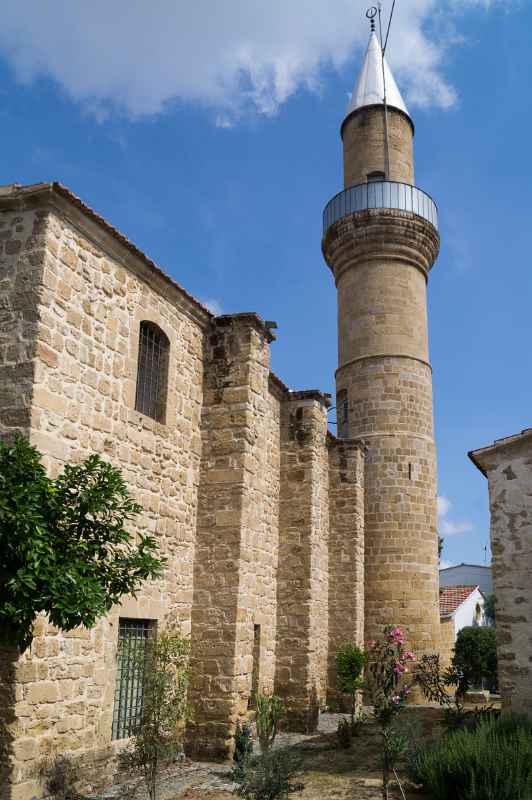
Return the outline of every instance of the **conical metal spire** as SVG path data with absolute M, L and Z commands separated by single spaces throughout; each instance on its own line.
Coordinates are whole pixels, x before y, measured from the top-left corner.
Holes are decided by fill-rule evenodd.
M 346 117 L 355 111 L 363 107 L 384 104 L 384 85 L 381 49 L 376 33 L 372 30 L 362 68 L 346 112 Z M 386 84 L 386 95 L 387 105 L 403 112 L 411 119 L 407 108 L 385 57 L 384 60 L 384 69 Z

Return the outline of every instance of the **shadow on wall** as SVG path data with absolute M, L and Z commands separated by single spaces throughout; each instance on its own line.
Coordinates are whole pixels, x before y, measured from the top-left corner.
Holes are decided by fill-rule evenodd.
M 2 787 L 2 800 L 8 800 L 12 797 L 11 774 L 14 753 L 13 752 L 13 727 L 15 720 L 15 665 L 18 659 L 18 652 L 16 648 L 0 645 L 0 787 Z

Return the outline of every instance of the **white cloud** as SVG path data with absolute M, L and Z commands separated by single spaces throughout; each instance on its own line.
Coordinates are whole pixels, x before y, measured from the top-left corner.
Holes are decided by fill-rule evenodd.
M 437 496 L 437 512 L 438 516 L 445 516 L 449 511 L 451 507 L 451 502 L 447 497 L 441 496 Z
M 446 537 L 460 534 L 468 532 L 472 530 L 473 526 L 471 522 L 467 521 L 454 522 L 447 520 L 443 520 L 440 524 L 439 532 L 442 536 Z
M 438 495 L 437 500 L 438 528 L 439 535 L 445 537 L 461 534 L 473 530 L 473 525 L 469 520 L 451 521 L 447 517 L 452 507 L 452 504 L 448 497 Z
M 218 127 L 229 127 L 244 113 L 272 114 L 299 89 L 319 91 L 326 69 L 340 69 L 367 40 L 366 0 L 336 0 L 333 6 L 320 0 L 230 0 L 197 0 L 187 4 L 170 0 L 93 0 L 87 4 L 70 0 L 26 0 L 25 4 L 11 0 L 3 4 L 0 31 L 0 48 L 22 82 L 45 76 L 58 82 L 70 97 L 100 119 L 117 111 L 134 117 L 162 112 L 174 101 L 191 102 L 209 108 Z M 453 19 L 460 10 L 456 0 L 403 0 L 397 7 L 388 56 L 412 105 L 434 105 L 445 108 L 453 104 L 457 95 L 444 76 L 442 65 L 447 49 L 459 43 Z M 496 0 L 469 0 L 469 5 L 487 8 Z
M 202 304 L 208 308 L 214 315 L 218 316 L 223 313 L 222 305 L 220 301 L 213 298 L 201 299 Z

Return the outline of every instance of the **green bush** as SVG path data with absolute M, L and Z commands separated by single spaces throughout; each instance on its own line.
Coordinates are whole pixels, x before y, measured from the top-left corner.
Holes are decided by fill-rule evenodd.
M 135 594 L 144 581 L 161 575 L 165 560 L 157 556 L 158 546 L 153 538 L 139 533 L 135 536 L 126 529 L 143 509 L 131 497 L 120 471 L 94 454 L 80 464 L 66 464 L 57 478 L 48 478 L 39 453 L 26 439 L 18 435 L 9 441 L 0 441 L 0 639 L 23 650 L 31 646 L 35 616 L 43 611 L 52 624 L 66 632 L 78 626 L 91 627 L 126 595 Z
M 457 636 L 453 658 L 452 667 L 458 677 L 458 692 L 462 693 L 470 688 L 481 688 L 485 686 L 491 690 L 495 689 L 497 685 L 497 661 L 495 629 L 491 627 L 467 627 L 460 630 Z
M 364 652 L 358 647 L 352 643 L 346 642 L 340 646 L 336 656 L 337 687 L 340 692 L 351 695 L 351 724 L 354 725 L 356 709 L 356 692 L 362 688 L 362 675 L 366 660 Z
M 474 731 L 461 730 L 444 737 L 436 743 L 420 749 L 413 759 L 413 771 L 415 779 L 422 783 L 433 800 L 530 800 L 532 796 L 532 720 L 515 716 L 508 716 L 497 719 L 488 719 L 481 722 Z
M 292 788 L 290 781 L 294 774 L 299 768 L 299 761 L 290 753 L 282 750 L 266 751 L 257 758 L 247 759 L 236 789 L 236 794 L 246 800 L 275 800 L 286 797 Z
M 256 696 L 256 725 L 257 735 L 262 753 L 264 753 L 270 750 L 277 734 L 278 728 L 284 712 L 284 707 L 279 697 L 262 692 L 258 692 Z

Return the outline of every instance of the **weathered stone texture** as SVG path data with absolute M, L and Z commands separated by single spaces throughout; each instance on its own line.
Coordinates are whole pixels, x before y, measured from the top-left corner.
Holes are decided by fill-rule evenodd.
M 22 222 L 22 242 L 17 261 L 10 261 L 8 282 L 14 316 L 10 339 L 19 347 L 12 359 L 31 378 L 7 384 L 8 391 L 15 389 L 24 414 L 30 398 L 29 439 L 40 450 L 51 473 L 55 475 L 66 461 L 79 461 L 95 451 L 120 467 L 134 497 L 145 507 L 137 528 L 154 534 L 169 562 L 162 579 L 144 586 L 136 600 L 129 598 L 91 631 L 79 630 L 64 635 L 39 618 L 34 643 L 17 664 L 16 741 L 14 747 L 13 781 L 21 798 L 30 792 L 36 763 L 55 749 L 85 762 L 110 748 L 114 692 L 118 617 L 123 616 L 162 621 L 167 614 L 183 622 L 185 631 L 189 630 L 192 596 L 192 576 L 200 453 L 200 418 L 203 371 L 203 326 L 172 297 L 170 291 L 132 259 L 121 257 L 88 226 L 84 230 L 59 212 L 25 211 Z M 162 425 L 134 410 L 139 323 L 145 319 L 158 323 L 171 340 L 167 424 Z M 26 306 L 16 307 L 22 292 L 35 305 L 25 320 Z M 27 373 L 32 351 L 26 340 L 33 336 L 33 364 Z M 36 250 L 28 249 L 29 235 Z M 35 255 L 36 267 L 29 264 Z
M 46 216 L 34 210 L 30 211 L 17 210 L 0 213 L 0 437 L 16 430 L 27 433 L 29 427 L 33 385 L 39 286 L 41 285 L 44 254 L 46 243 Z M 41 357 L 50 356 L 44 342 L 40 346 Z
M 328 704 L 338 704 L 339 694 L 336 689 L 336 655 L 340 646 L 347 641 L 363 647 L 364 643 L 364 450 L 359 442 L 346 439 L 337 439 L 331 436 L 329 440 L 329 503 L 330 519 L 329 542 L 329 617 Z
M 338 336 L 339 366 L 336 374 L 338 406 L 346 399 L 346 418 L 341 421 L 342 435 L 363 440 L 367 447 L 365 475 L 365 637 L 371 640 L 381 636 L 384 625 L 394 623 L 405 627 L 410 645 L 419 655 L 436 651 L 439 644 L 438 573 L 436 519 L 436 463 L 433 428 L 431 367 L 429 363 L 426 304 L 426 279 L 440 246 L 434 227 L 417 215 L 389 209 L 377 209 L 348 215 L 330 227 L 323 240 L 323 253 L 334 275 L 338 291 Z
M 342 132 L 344 159 L 344 186 L 347 187 L 366 182 L 368 174 L 375 172 L 385 173 L 385 140 L 384 111 L 383 107 L 363 108 L 348 117 L 342 127 Z M 414 184 L 413 143 L 413 130 L 412 123 L 403 113 L 390 108 L 388 112 L 388 124 L 390 159 L 390 167 L 389 180 L 410 184 Z
M 328 469 L 326 445 L 327 420 L 325 398 L 317 393 L 295 393 L 283 404 L 281 412 L 281 468 L 279 565 L 277 595 L 277 611 L 278 615 L 276 691 L 283 698 L 288 711 L 289 724 L 292 729 L 313 730 L 316 724 L 319 705 L 325 701 L 328 643 L 328 539 L 329 529 L 328 506 Z
M 319 708 L 326 702 L 330 653 L 340 638 L 340 603 L 349 608 L 349 634 L 361 638 L 363 593 L 360 581 L 363 560 L 362 453 L 347 442 L 334 444 L 327 432 L 328 396 L 316 391 L 291 392 L 269 371 L 271 328 L 253 313 L 214 318 L 121 235 L 60 186 L 43 184 L 0 191 L 0 436 L 21 428 L 43 455 L 49 474 L 56 475 L 67 462 L 79 462 L 94 451 L 120 468 L 131 491 L 144 510 L 133 529 L 152 532 L 168 562 L 162 579 L 143 585 L 136 598 L 126 598 L 92 629 L 60 633 L 42 616 L 37 617 L 33 647 L 17 659 L 12 652 L 0 654 L 1 719 L 8 727 L 10 800 L 26 800 L 43 795 L 35 773 L 40 760 L 55 753 L 67 754 L 79 767 L 80 791 L 95 790 L 110 779 L 122 741 L 112 741 L 119 618 L 151 620 L 161 626 L 167 617 L 180 621 L 192 640 L 192 678 L 189 700 L 194 715 L 188 734 L 189 749 L 200 756 L 225 757 L 231 754 L 236 721 L 248 715 L 254 691 L 277 689 L 285 698 L 291 727 L 309 730 L 314 726 Z M 164 425 L 134 410 L 141 321 L 158 324 L 170 341 L 167 402 Z M 329 603 L 330 573 L 335 581 Z
M 204 757 L 226 757 L 231 754 L 236 721 L 247 714 L 252 689 L 254 628 L 260 626 L 259 664 L 255 666 L 259 690 L 270 690 L 273 685 L 276 619 L 276 581 L 278 538 L 279 452 L 279 400 L 269 392 L 269 332 L 254 314 L 219 318 L 213 323 L 205 366 L 205 392 L 203 412 L 203 450 L 199 499 L 192 624 L 192 679 L 190 699 L 194 712 L 188 738 L 188 750 Z
M 491 536 L 493 591 L 496 601 L 496 629 L 498 660 L 498 677 L 503 709 L 532 716 L 532 490 L 532 430 L 526 430 L 522 434 L 495 442 L 493 446 L 474 451 L 471 455 L 473 460 L 488 478 L 491 519 Z

